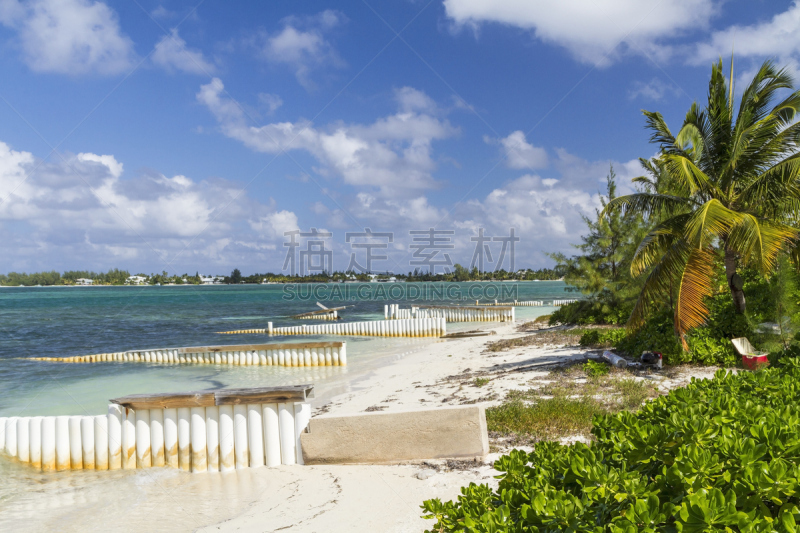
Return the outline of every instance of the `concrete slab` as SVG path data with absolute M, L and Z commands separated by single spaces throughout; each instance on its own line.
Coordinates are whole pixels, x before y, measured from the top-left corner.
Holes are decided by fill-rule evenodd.
M 484 407 L 475 405 L 462 407 L 446 407 L 430 410 L 383 413 L 370 413 L 333 417 L 312 418 L 307 431 L 300 436 L 305 464 L 383 464 L 401 461 L 446 458 L 469 458 L 484 457 L 489 451 L 488 437 Z

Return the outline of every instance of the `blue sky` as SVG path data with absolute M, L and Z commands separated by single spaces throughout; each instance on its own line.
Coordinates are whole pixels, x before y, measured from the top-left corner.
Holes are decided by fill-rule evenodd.
M 0 0 L 0 235 L 4 250 L 0 271 L 126 268 L 135 272 L 209 273 L 281 271 L 286 255 L 284 231 L 317 229 L 334 233 L 325 246 L 333 251 L 333 268 L 345 269 L 353 251 L 344 234 L 365 229 L 395 233 L 384 260 L 373 264 L 373 270 L 410 271 L 409 230 L 452 229 L 451 261 L 469 265 L 478 228 L 495 237 L 516 233 L 515 267 L 552 266 L 545 252 L 568 252 L 584 230 L 581 215 L 593 215 L 610 164 L 614 165 L 623 192 L 639 171 L 637 158 L 653 156 L 640 110 L 659 110 L 675 128 L 693 100 L 704 100 L 711 62 L 722 55 L 727 63 L 735 42 L 738 86 L 767 57 L 796 70 L 800 49 L 800 7 L 795 2 L 680 0 L 669 2 L 645 0 L 454 0 L 326 3 L 311 2 L 223 2 L 44 0 Z

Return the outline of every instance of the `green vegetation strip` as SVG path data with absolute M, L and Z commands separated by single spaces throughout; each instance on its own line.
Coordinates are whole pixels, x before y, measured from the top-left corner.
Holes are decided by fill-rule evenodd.
M 494 463 L 500 479 L 497 491 L 484 484 L 465 487 L 455 503 L 435 499 L 424 502 L 425 517 L 436 521 L 430 532 L 526 532 L 549 533 L 561 532 L 622 533 L 648 532 L 708 532 L 715 531 L 796 533 L 800 516 L 800 428 L 800 364 L 797 359 L 786 359 L 781 366 L 754 373 L 735 374 L 718 371 L 713 380 L 693 380 L 688 386 L 646 403 L 640 411 L 595 416 L 592 434 L 596 440 L 590 447 L 579 442 L 568 447 L 551 442 L 538 443 L 531 454 L 516 449 Z

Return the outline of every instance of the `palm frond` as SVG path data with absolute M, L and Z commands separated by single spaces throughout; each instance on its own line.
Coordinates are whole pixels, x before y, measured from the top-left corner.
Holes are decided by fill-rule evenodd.
M 675 145 L 675 139 L 661 114 L 657 112 L 642 111 L 646 118 L 646 127 L 651 130 L 650 142 L 659 144 L 660 146 Z
M 685 152 L 690 153 L 695 161 L 698 161 L 702 156 L 704 145 L 703 134 L 694 123 L 686 123 L 681 129 L 675 139 L 676 144 L 682 148 Z
M 695 211 L 686 223 L 684 235 L 688 243 L 695 249 L 707 248 L 717 239 L 725 238 L 733 226 L 739 222 L 743 215 L 727 208 L 718 199 L 711 199 Z
M 665 154 L 664 157 L 666 167 L 671 177 L 675 179 L 678 185 L 686 190 L 691 195 L 701 192 L 710 196 L 714 196 L 719 194 L 714 185 L 712 179 L 696 166 L 695 162 L 683 155 L 679 154 Z
M 675 331 L 683 343 L 684 349 L 688 349 L 685 339 L 685 335 L 690 329 L 704 324 L 709 314 L 705 299 L 712 294 L 711 283 L 713 275 L 713 268 L 714 252 L 709 248 L 695 248 L 690 250 L 681 276 L 677 285 L 677 295 L 675 309 Z
M 684 227 L 691 215 L 686 213 L 668 219 L 659 224 L 647 233 L 638 246 L 631 261 L 630 271 L 633 276 L 637 277 L 649 269 L 659 261 L 664 253 L 678 240 L 683 240 Z
M 763 276 L 768 276 L 776 266 L 779 253 L 789 244 L 796 240 L 798 235 L 798 230 L 789 226 L 765 220 L 761 220 L 750 214 L 743 214 L 738 222 L 730 229 L 726 242 L 727 247 L 737 252 L 746 264 L 758 268 Z
M 643 285 L 626 326 L 635 329 L 642 325 L 647 316 L 655 309 L 671 298 L 674 281 L 680 277 L 685 267 L 688 255 L 688 248 L 684 240 L 678 238 L 666 249 L 650 271 Z

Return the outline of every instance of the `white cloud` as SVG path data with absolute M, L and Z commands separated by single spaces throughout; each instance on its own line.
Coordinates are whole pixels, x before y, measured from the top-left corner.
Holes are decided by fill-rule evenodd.
M 421 91 L 411 87 L 403 87 L 394 91 L 395 100 L 397 101 L 401 111 L 406 113 L 420 111 L 434 113 L 437 109 L 437 105 L 428 95 Z
M 106 166 L 111 175 L 115 178 L 119 178 L 122 174 L 123 170 L 123 164 L 117 161 L 113 155 L 98 155 L 91 153 L 80 153 L 76 156 L 78 161 L 87 162 L 95 162 Z
M 224 94 L 224 84 L 216 77 L 208 84 L 202 86 L 196 98 L 214 114 L 224 134 L 257 151 L 271 153 L 294 150 L 304 150 L 314 156 L 322 167 L 317 172 L 324 174 L 332 172 L 340 176 L 346 184 L 378 191 L 385 196 L 413 196 L 417 191 L 437 186 L 432 174 L 436 166 L 431 156 L 432 142 L 456 135 L 457 130 L 447 122 L 424 112 L 414 111 L 414 107 L 424 100 L 422 93 L 407 98 L 410 92 L 404 88 L 399 94 L 400 110 L 395 114 L 380 118 L 370 124 L 356 124 L 334 123 L 321 130 L 307 121 L 271 123 L 260 127 L 248 126 L 246 117 L 240 107 Z M 415 102 L 409 111 L 410 100 Z
M 216 70 L 213 64 L 206 59 L 201 51 L 194 49 L 188 48 L 185 41 L 178 34 L 177 29 L 172 29 L 169 35 L 165 36 L 156 44 L 152 59 L 155 64 L 169 71 L 175 70 L 193 74 L 206 75 L 213 74 Z
M 691 64 L 703 65 L 716 61 L 721 57 L 729 57 L 733 50 L 736 58 L 758 58 L 777 57 L 783 63 L 791 63 L 796 69 L 800 48 L 800 5 L 796 1 L 785 11 L 774 15 L 770 20 L 750 25 L 737 25 L 712 33 L 710 39 L 695 46 L 694 52 L 688 57 Z
M 293 68 L 297 79 L 305 88 L 311 89 L 315 86 L 311 79 L 311 71 L 317 68 L 334 66 L 341 67 L 344 63 L 326 36 L 329 31 L 343 23 L 346 18 L 340 13 L 333 10 L 326 10 L 312 17 L 290 17 L 283 19 L 283 29 L 275 34 L 264 35 L 260 47 L 262 55 L 271 62 L 287 64 Z
M 0 22 L 18 31 L 19 43 L 24 59 L 33 71 L 69 74 L 97 73 L 110 75 L 119 73 L 131 68 L 134 56 L 133 43 L 121 30 L 116 12 L 103 2 L 87 0 L 32 0 L 28 2 L 4 1 L 0 6 Z
M 519 169 L 532 169 L 543 168 L 548 165 L 548 157 L 545 149 L 528 143 L 524 132 L 518 130 L 513 132 L 506 137 L 495 141 L 489 138 L 484 139 L 488 142 L 499 142 L 502 147 L 503 153 L 506 159 L 506 163 L 510 168 Z
M 673 85 L 657 78 L 654 78 L 646 83 L 639 81 L 635 81 L 628 93 L 628 98 L 631 100 L 642 98 L 648 100 L 661 101 L 667 93 L 677 94 L 679 90 Z
M 671 2 L 647 2 L 637 0 L 443 0 L 447 15 L 458 25 L 470 25 L 477 27 L 483 23 L 498 23 L 532 31 L 537 38 L 545 42 L 564 47 L 579 61 L 602 67 L 611 64 L 622 51 L 618 48 L 621 44 L 635 52 L 637 47 L 642 47 L 650 54 L 657 52 L 661 41 L 678 36 L 682 31 L 705 27 L 715 11 L 714 0 L 675 0 Z
M 267 93 L 261 93 L 258 95 L 259 103 L 265 107 L 268 115 L 272 115 L 277 109 L 283 105 L 283 101 L 279 95 Z
M 5 268 L 14 269 L 88 268 L 97 269 L 115 267 L 195 272 L 217 267 L 219 272 L 243 264 L 281 266 L 275 253 L 282 242 L 284 229 L 297 227 L 297 217 L 291 211 L 255 201 L 242 192 L 237 184 L 221 179 L 196 181 L 182 174 L 170 177 L 154 173 L 124 179 L 123 164 L 112 155 L 81 153 L 75 156 L 65 154 L 54 163 L 44 162 L 28 152 L 14 150 L 0 141 L 0 236 L 10 260 Z

